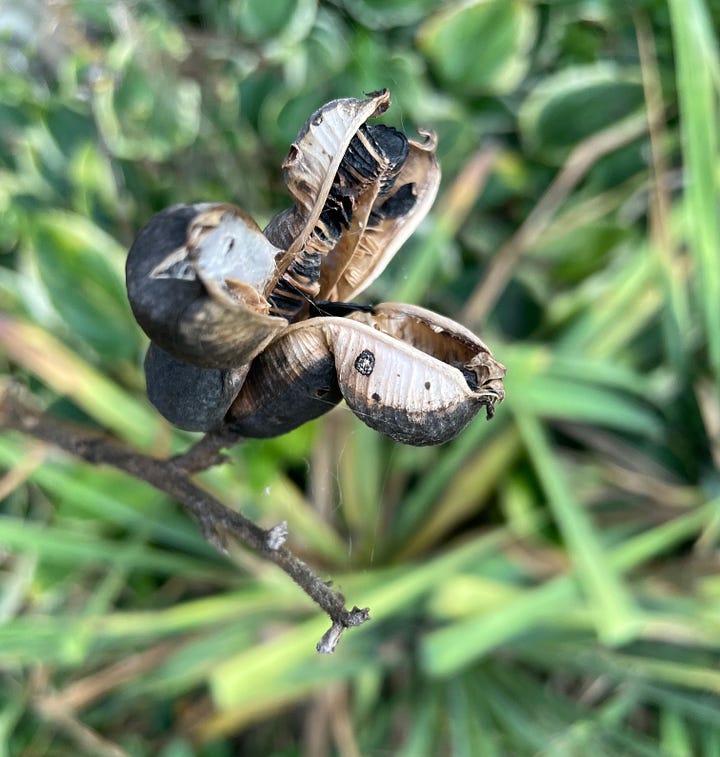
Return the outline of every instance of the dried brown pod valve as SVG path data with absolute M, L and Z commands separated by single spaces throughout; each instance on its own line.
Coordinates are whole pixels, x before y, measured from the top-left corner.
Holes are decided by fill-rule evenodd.
M 385 89 L 361 99 L 332 100 L 313 114 L 293 142 L 282 169 L 294 205 L 273 218 L 263 232 L 240 208 L 216 202 L 174 206 L 156 215 L 138 236 L 127 258 L 127 288 L 134 314 L 152 342 L 146 362 L 147 393 L 163 415 L 182 428 L 201 431 L 224 423 L 241 435 L 265 437 L 283 433 L 323 413 L 344 399 L 352 410 L 370 426 L 401 442 L 417 445 L 441 443 L 456 435 L 483 406 L 490 418 L 494 405 L 503 399 L 503 368 L 480 340 L 457 323 L 421 308 L 390 303 L 372 307 L 347 304 L 376 278 L 426 214 L 436 195 L 440 173 L 435 155 L 436 138 L 428 131 L 415 141 L 393 127 L 366 122 L 389 108 L 389 93 Z
M 384 269 L 397 251 L 425 217 L 437 193 L 441 173 L 435 155 L 437 143 L 433 132 L 420 131 L 421 140 L 408 139 L 401 132 L 386 126 L 366 126 L 365 121 L 386 111 L 390 104 L 389 91 L 383 90 L 363 100 L 349 98 L 330 102 L 314 113 L 293 143 L 283 165 L 285 182 L 295 202 L 293 207 L 277 215 L 266 227 L 265 234 L 274 244 L 288 249 L 279 264 L 280 277 L 295 262 L 317 255 L 320 260 L 320 280 L 312 295 L 324 300 L 351 300 L 371 284 Z
M 486 345 L 463 326 L 422 308 L 392 303 L 377 305 L 372 312 L 357 311 L 344 318 L 334 317 L 316 318 L 295 324 L 273 341 L 253 362 L 246 381 L 226 418 L 230 428 L 245 436 L 274 436 L 285 432 L 327 411 L 342 399 L 363 422 L 397 441 L 418 446 L 443 443 L 457 435 L 483 406 L 490 418 L 495 404 L 504 398 L 503 382 L 505 368 L 494 359 Z M 283 393 L 268 403 L 267 398 L 281 384 Z

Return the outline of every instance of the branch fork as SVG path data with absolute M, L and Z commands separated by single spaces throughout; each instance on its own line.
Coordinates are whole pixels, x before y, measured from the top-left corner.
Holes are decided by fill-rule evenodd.
M 310 567 L 285 546 L 289 533 L 285 521 L 267 530 L 225 505 L 195 483 L 191 476 L 227 460 L 221 449 L 231 443 L 237 443 L 240 438 L 222 433 L 208 433 L 196 444 L 183 454 L 164 460 L 145 455 L 114 439 L 102 436 L 84 427 L 59 420 L 38 408 L 27 391 L 17 382 L 8 380 L 0 384 L 0 429 L 17 431 L 56 446 L 90 463 L 109 465 L 151 485 L 175 499 L 198 523 L 205 539 L 221 552 L 227 555 L 227 536 L 232 537 L 274 563 L 287 573 L 300 587 L 330 618 L 332 625 L 317 644 L 317 652 L 332 654 L 346 628 L 358 626 L 370 619 L 368 608 L 347 610 L 343 596 L 315 574 Z

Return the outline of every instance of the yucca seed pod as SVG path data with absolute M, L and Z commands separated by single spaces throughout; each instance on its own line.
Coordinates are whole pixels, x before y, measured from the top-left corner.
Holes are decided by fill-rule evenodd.
M 434 133 L 421 130 L 422 140 L 412 140 L 391 126 L 366 123 L 390 107 L 389 91 L 381 90 L 361 99 L 349 98 L 330 102 L 314 113 L 294 140 L 283 166 L 285 182 L 295 204 L 272 219 L 263 233 L 241 209 L 220 202 L 176 206 L 156 215 L 140 233 L 130 251 L 126 268 L 129 299 L 138 322 L 152 341 L 145 364 L 149 398 L 169 421 L 188 430 L 208 430 L 222 423 L 243 436 L 269 437 L 284 433 L 336 406 L 342 399 L 365 423 L 400 442 L 416 445 L 439 444 L 455 436 L 483 406 L 491 417 L 495 404 L 503 400 L 502 367 L 478 338 L 458 324 L 421 308 L 390 303 L 372 308 L 347 302 L 370 284 L 423 219 L 436 195 L 440 177 Z
M 193 205 L 177 205 L 160 212 L 142 229 L 130 250 L 126 265 L 126 278 L 129 300 L 136 319 L 150 339 L 166 352 L 179 360 L 204 368 L 232 368 L 247 364 L 287 325 L 287 321 L 270 315 L 265 293 L 276 271 L 275 260 L 280 251 L 267 240 L 254 222 L 241 209 L 225 204 L 202 203 Z

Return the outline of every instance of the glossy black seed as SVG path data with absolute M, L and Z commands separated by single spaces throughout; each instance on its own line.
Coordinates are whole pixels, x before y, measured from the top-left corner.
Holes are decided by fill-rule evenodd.
M 347 149 L 340 167 L 340 173 L 345 169 L 352 169 L 363 177 L 369 180 L 376 178 L 379 168 L 379 164 L 377 158 L 372 155 L 367 148 L 356 134 L 352 139 Z M 354 180 L 351 173 L 348 174 L 351 185 Z M 360 132 L 366 132 L 365 128 L 361 126 Z
M 390 197 L 383 203 L 377 211 L 378 214 L 386 218 L 399 218 L 409 213 L 416 203 L 415 185 L 411 183 L 402 186 Z
M 293 261 L 268 298 L 271 314 L 280 316 L 292 321 L 301 311 L 317 292 L 316 286 L 320 278 L 321 255 L 316 251 L 302 250 L 299 256 Z
M 290 285 L 284 284 L 282 287 L 278 285 L 271 296 L 268 297 L 271 315 L 282 317 L 292 320 L 299 311 L 304 302 L 304 298 L 296 288 L 290 290 Z
M 353 198 L 345 194 L 343 194 L 338 197 L 339 203 L 338 212 L 340 215 L 343 223 L 346 228 L 348 228 L 352 217 L 353 207 Z
M 354 192 L 349 193 L 349 190 L 340 188 L 335 184 L 333 184 L 320 217 L 321 222 L 328 218 L 333 225 L 339 229 L 343 227 L 348 229 L 352 216 L 354 200 L 353 201 Z
M 320 214 L 320 223 L 324 228 L 326 232 L 324 236 L 327 242 L 335 243 L 341 235 L 343 223 L 343 218 L 336 208 L 326 206 Z
M 309 317 L 315 317 L 332 316 L 343 317 L 351 313 L 360 311 L 371 313 L 375 310 L 372 305 L 354 303 L 327 301 L 316 301 L 310 305 Z
M 461 371 L 469 387 L 473 391 L 479 391 L 479 384 L 477 374 L 473 371 L 461 367 Z
M 397 173 L 407 158 L 409 151 L 409 146 L 406 136 L 395 128 L 383 125 L 363 125 L 351 141 L 339 169 L 337 179 L 340 184 L 352 186 L 358 181 L 353 174 L 357 174 L 371 182 L 380 178 L 381 172 L 388 171 L 382 180 L 381 191 L 389 191 Z M 370 148 L 366 146 L 358 135 L 362 135 Z M 381 166 L 381 160 L 385 165 Z
M 320 273 L 321 259 L 319 253 L 315 252 L 309 252 L 297 258 L 290 266 L 294 274 L 310 280 L 319 280 Z
M 399 167 L 404 163 L 408 156 L 409 148 L 407 137 L 401 132 L 393 127 L 378 124 L 376 125 L 367 125 L 365 128 L 367 133 L 372 140 L 374 145 L 390 163 L 394 167 Z

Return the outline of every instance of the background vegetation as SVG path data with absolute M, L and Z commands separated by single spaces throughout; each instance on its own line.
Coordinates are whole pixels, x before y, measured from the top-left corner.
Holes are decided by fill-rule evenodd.
M 13 433 L 0 436 L 0 755 L 407 755 L 720 755 L 720 313 L 717 2 L 713 0 L 490 0 L 452 4 L 425 0 L 27 1 L 0 4 L 0 370 L 20 377 L 53 413 L 106 429 L 143 450 L 162 455 L 188 446 L 192 436 L 169 429 L 145 400 L 141 364 L 146 341 L 133 321 L 124 295 L 123 256 L 135 233 L 153 213 L 173 203 L 207 199 L 237 202 L 263 223 L 288 203 L 278 167 L 297 130 L 320 103 L 388 86 L 395 102 L 385 122 L 437 129 L 444 182 L 432 214 L 366 297 L 418 302 L 472 325 L 508 367 L 507 398 L 491 424 L 480 420 L 443 448 L 403 449 L 369 430 L 343 408 L 281 439 L 248 443 L 232 451 L 232 463 L 202 475 L 204 484 L 225 502 L 268 525 L 287 519 L 293 548 L 344 589 L 350 604 L 370 605 L 374 621 L 347 634 L 333 657 L 318 657 L 313 646 L 328 623 L 282 572 L 238 547 L 226 560 L 204 543 L 193 522 L 156 491 L 119 473 L 87 465 Z

